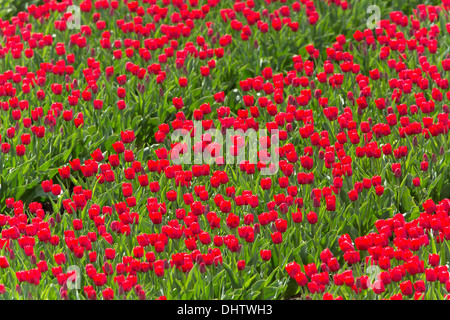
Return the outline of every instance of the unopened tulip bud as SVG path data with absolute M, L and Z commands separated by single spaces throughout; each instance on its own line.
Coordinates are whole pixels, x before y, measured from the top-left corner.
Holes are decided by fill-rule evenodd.
M 289 95 L 288 98 L 288 104 L 289 104 L 293 105 L 296 99 L 291 95 Z
M 442 146 L 441 145 L 439 153 L 440 155 L 444 155 L 445 151 L 444 152 L 444 147 Z
M 276 226 L 274 225 L 276 224 L 272 224 L 271 226 L 271 230 L 272 232 L 276 232 L 277 230 Z
M 258 49 L 259 45 L 258 41 L 255 39 L 253 45 L 254 49 Z
M 134 288 L 136 294 L 137 296 L 142 289 L 142 286 L 138 284 L 138 286 L 137 284 Z
M 22 295 L 22 292 L 21 288 L 19 284 L 16 285 L 16 290 L 19 295 Z
M 56 216 L 56 220 L 55 218 L 56 223 L 59 223 L 57 224 L 61 223 L 61 217 L 60 213 L 57 213 Z
M 205 263 L 202 262 L 200 265 L 199 269 L 202 274 L 206 272 L 206 267 Z
M 412 141 L 412 145 L 415 147 L 419 146 L 418 145 L 418 143 L 417 136 L 414 136 Z
M 195 261 L 197 264 L 201 264 L 205 262 L 204 261 L 202 255 L 200 255 L 200 254 L 196 256 Z
M 120 296 L 124 295 L 124 290 L 122 285 L 120 283 L 118 291 L 118 295 Z
M 49 220 L 49 222 L 52 228 L 55 227 L 55 220 L 52 216 Z
M 313 202 L 313 206 L 317 208 L 321 206 L 320 201 L 320 199 L 319 199 L 315 197 L 314 196 Z
M 433 163 L 437 162 L 437 157 L 433 152 L 431 160 Z

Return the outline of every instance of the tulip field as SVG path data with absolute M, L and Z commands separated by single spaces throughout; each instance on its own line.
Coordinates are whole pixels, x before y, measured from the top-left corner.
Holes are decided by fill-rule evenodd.
M 450 300 L 450 134 L 450 0 L 378 1 L 360 0 L 66 0 L 0 1 L 0 299 L 13 300 Z

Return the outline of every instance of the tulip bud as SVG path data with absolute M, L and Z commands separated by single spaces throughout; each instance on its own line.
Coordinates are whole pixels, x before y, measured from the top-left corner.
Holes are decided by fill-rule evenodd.
M 119 296 L 124 295 L 124 290 L 122 285 L 121 284 L 119 285 L 118 294 Z
M 441 156 L 444 155 L 445 152 L 443 146 L 441 146 L 440 149 L 439 153 Z
M 199 269 L 202 274 L 206 272 L 206 267 L 205 263 L 202 262 L 200 265 Z
M 276 232 L 277 230 L 276 226 L 274 225 L 276 224 L 272 224 L 271 226 L 271 230 L 272 232 Z
M 202 265 L 200 264 L 204 264 L 204 261 L 202 255 L 201 256 L 200 254 L 196 256 L 195 261 L 196 263 Z
M 259 45 L 258 41 L 255 39 L 253 45 L 254 49 L 258 49 Z
M 437 157 L 433 152 L 431 160 L 433 163 L 437 162 Z
M 413 146 L 416 147 L 418 146 L 418 142 L 416 134 L 413 138 L 412 143 Z
M 16 285 L 16 290 L 19 295 L 23 294 L 22 293 L 22 292 L 21 288 L 19 284 Z
M 61 217 L 60 213 L 57 213 L 56 216 L 56 220 L 55 218 L 56 223 L 59 223 L 57 224 L 61 223 Z
M 9 253 L 10 260 L 14 260 L 15 259 L 15 255 L 13 250 L 10 250 Z
M 314 91 L 314 98 L 317 99 L 321 97 L 321 91 L 317 89 Z
M 255 234 L 259 234 L 260 232 L 260 226 L 258 223 L 254 225 L 254 232 Z
M 30 260 L 32 265 L 35 265 L 36 263 L 36 255 L 32 254 L 34 255 L 31 255 Z
M 138 286 L 137 284 L 134 288 L 136 295 L 138 295 L 142 289 L 142 286 L 138 284 Z
M 55 226 L 55 220 L 52 216 L 49 220 L 49 222 L 52 228 L 56 227 Z
M 288 104 L 294 105 L 292 104 L 294 104 L 296 99 L 291 95 L 289 95 L 288 98 Z

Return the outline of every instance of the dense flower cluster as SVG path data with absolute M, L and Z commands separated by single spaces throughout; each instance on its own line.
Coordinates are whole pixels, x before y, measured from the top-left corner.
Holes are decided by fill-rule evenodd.
M 197 0 L 81 1 L 78 14 L 67 12 L 73 1 L 49 1 L 31 6 L 8 21 L 0 20 L 0 66 L 0 115 L 2 119 L 0 168 L 2 172 L 0 196 L 5 205 L 0 216 L 0 274 L 17 282 L 0 284 L 0 294 L 7 298 L 84 299 L 229 299 L 233 298 L 372 299 L 449 299 L 450 285 L 447 263 L 450 235 L 450 182 L 448 178 L 449 84 L 450 56 L 446 56 L 445 40 L 449 35 L 448 0 L 437 6 L 420 5 L 409 15 L 393 10 L 372 29 L 363 29 L 347 34 L 333 33 L 333 43 L 322 44 L 314 38 L 323 18 L 330 20 L 329 11 L 343 18 L 365 6 L 344 1 L 255 1 Z M 236 160 L 247 152 L 249 144 L 257 144 L 257 150 L 242 161 Z M 248 132 L 267 129 L 252 142 Z M 231 131 L 229 144 L 216 137 Z M 183 142 L 173 137 L 178 131 L 186 133 Z M 213 161 L 194 162 L 200 155 Z M 269 162 L 275 153 L 279 161 Z

